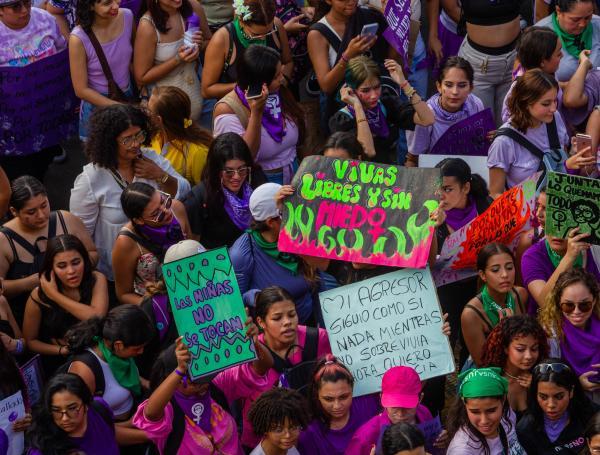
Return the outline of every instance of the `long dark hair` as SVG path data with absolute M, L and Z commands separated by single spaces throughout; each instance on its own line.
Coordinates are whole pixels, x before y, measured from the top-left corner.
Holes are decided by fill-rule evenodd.
M 440 168 L 442 177 L 453 177 L 457 179 L 461 187 L 470 182 L 470 190 L 469 195 L 473 196 L 478 207 L 486 206 L 488 205 L 489 191 L 484 179 L 478 174 L 473 174 L 470 167 L 463 159 L 457 158 L 446 158 L 436 165 L 436 168 Z
M 93 11 L 93 7 L 95 4 L 100 2 L 100 0 L 78 0 L 76 4 L 76 14 L 77 24 L 86 32 L 90 32 L 95 18 L 95 12 Z
M 34 410 L 33 415 L 32 424 L 27 433 L 27 439 L 31 448 L 37 449 L 45 455 L 63 455 L 73 453 L 77 451 L 77 447 L 71 440 L 66 432 L 56 425 L 51 413 L 52 401 L 55 394 L 63 391 L 67 391 L 81 399 L 85 407 L 85 413 L 92 400 L 92 396 L 89 389 L 80 376 L 70 373 L 58 374 L 50 379 L 45 389 L 41 403 Z
M 28 407 L 28 399 L 27 388 L 20 370 L 13 356 L 9 353 L 4 344 L 0 342 L 0 371 L 2 371 L 0 378 L 0 395 L 5 398 L 21 390 L 26 407 Z
M 256 297 L 255 310 L 255 316 L 264 320 L 266 317 L 270 308 L 273 304 L 287 300 L 295 304 L 295 302 L 291 294 L 286 290 L 278 286 L 272 286 L 265 288 L 258 293 Z
M 394 424 L 385 429 L 382 439 L 382 451 L 383 455 L 394 455 L 403 451 L 411 451 L 417 448 L 425 446 L 425 438 L 422 432 L 416 427 L 407 423 L 399 422 L 401 423 Z
M 140 17 L 148 11 L 152 19 L 157 30 L 161 33 L 165 34 L 171 29 L 167 27 L 167 22 L 169 17 L 168 13 L 161 8 L 158 0 L 146 0 L 142 2 L 140 10 Z M 193 14 L 193 9 L 189 0 L 182 0 L 182 5 L 178 8 L 179 12 L 185 20 Z
M 94 338 L 98 336 L 108 340 L 111 344 L 110 349 L 115 341 L 122 341 L 125 347 L 144 345 L 149 342 L 154 334 L 155 329 L 145 312 L 139 306 L 131 304 L 124 304 L 114 308 L 103 318 L 94 317 L 77 324 L 68 331 L 65 336 L 69 347 L 69 351 L 73 353 L 80 353 L 97 344 Z
M 533 26 L 526 29 L 519 39 L 517 47 L 517 56 L 521 64 L 525 70 L 536 68 L 540 68 L 542 62 L 551 58 L 556 48 L 558 40 L 558 35 L 550 28 L 537 26 Z
M 354 383 L 354 379 L 351 372 L 348 369 L 339 359 L 330 353 L 318 361 L 312 374 L 308 389 L 311 410 L 313 418 L 319 419 L 328 426 L 331 418 L 326 414 L 321 405 L 318 395 L 322 384 L 326 382 L 334 383 L 338 381 L 346 381 L 352 390 Z
M 508 109 L 511 115 L 511 125 L 515 128 L 524 133 L 534 125 L 534 120 L 528 108 L 539 100 L 549 91 L 553 89 L 558 90 L 559 87 L 557 82 L 553 76 L 546 73 L 539 68 L 535 68 L 525 72 L 522 76 L 518 77 L 514 86 L 508 97 L 507 103 Z
M 329 149 L 343 149 L 348 153 L 351 159 L 361 159 L 364 153 L 364 149 L 361 143 L 357 139 L 355 133 L 339 131 L 330 135 L 327 139 L 324 145 L 320 148 L 319 154 L 323 155 Z
M 236 57 L 236 67 L 238 78 L 237 84 L 243 91 L 252 85 L 270 84 L 274 78 L 276 74 L 278 64 L 281 63 L 281 56 L 279 52 L 269 47 L 255 44 L 245 49 L 241 56 Z M 299 129 L 299 141 L 303 138 L 305 129 L 304 112 L 293 96 L 290 90 L 286 87 L 282 85 L 279 90 L 281 101 L 282 111 L 285 117 L 293 121 Z
M 142 217 L 144 210 L 152 198 L 157 189 L 144 182 L 133 182 L 125 188 L 121 194 L 120 200 L 123 211 L 129 220 L 133 221 L 133 219 Z
M 457 56 L 449 57 L 441 68 L 438 74 L 437 81 L 438 84 L 441 84 L 446 76 L 447 72 L 451 69 L 454 68 L 462 70 L 465 74 L 469 82 L 471 87 L 473 86 L 474 75 L 474 71 L 472 65 L 465 59 L 461 57 Z
M 581 455 L 592 455 L 589 446 L 589 442 L 590 444 L 592 438 L 596 436 L 600 435 L 600 412 L 598 412 L 592 416 L 588 423 L 584 432 L 584 436 L 586 440 L 586 448 L 582 451 Z
M 18 212 L 24 207 L 29 200 L 39 195 L 47 196 L 47 191 L 44 185 L 35 177 L 28 175 L 24 175 L 11 181 L 11 194 L 9 202 L 9 207 L 13 208 Z

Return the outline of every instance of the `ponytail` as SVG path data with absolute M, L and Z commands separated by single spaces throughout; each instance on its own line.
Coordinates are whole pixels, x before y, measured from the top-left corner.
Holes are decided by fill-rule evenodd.
M 97 343 L 93 340 L 97 336 L 101 336 L 105 318 L 94 317 L 78 323 L 68 330 L 65 336 L 70 353 L 77 354 L 82 352 L 89 348 L 94 347 Z
M 489 192 L 485 180 L 478 174 L 472 174 L 471 169 L 467 163 L 463 159 L 457 158 L 446 158 L 437 164 L 435 168 L 440 168 L 442 177 L 454 177 L 460 182 L 461 186 L 470 183 L 470 190 L 469 195 L 473 197 L 478 207 L 487 206 L 487 201 L 489 197 Z

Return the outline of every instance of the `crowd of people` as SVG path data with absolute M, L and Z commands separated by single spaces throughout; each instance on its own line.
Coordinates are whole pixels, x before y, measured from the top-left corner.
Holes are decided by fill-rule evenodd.
M 251 455 L 499 455 L 600 454 L 600 235 L 571 228 L 564 239 L 545 233 L 547 192 L 541 179 L 530 221 L 533 228 L 511 244 L 492 242 L 478 249 L 475 275 L 436 288 L 443 317 L 441 330 L 451 345 L 457 372 L 424 380 L 411 365 L 392 366 L 380 377 L 381 393 L 353 396 L 356 379 L 342 359 L 334 356 L 320 310 L 319 293 L 394 271 L 394 267 L 331 260 L 279 251 L 283 204 L 297 190 L 290 185 L 301 161 L 309 155 L 376 162 L 394 166 L 423 167 L 424 156 L 443 149 L 443 135 L 456 124 L 489 108 L 494 126 L 482 138 L 488 146 L 486 175 L 477 174 L 469 157 L 440 160 L 439 207 L 429 215 L 434 234 L 428 261 L 433 267 L 448 237 L 485 212 L 495 200 L 525 180 L 554 171 L 600 180 L 600 16 L 599 0 L 411 0 L 403 54 L 390 43 L 384 1 L 360 0 L 0 0 L 0 68 L 21 69 L 62 53 L 68 56 L 64 72 L 78 100 L 78 135 L 88 161 L 72 184 L 68 211 L 51 209 L 44 178 L 49 165 L 63 153 L 61 140 L 14 154 L 8 146 L 11 120 L 2 116 L 0 151 L 0 402 L 21 392 L 26 414 L 8 422 L 12 434 L 22 434 L 27 455 L 206 454 Z M 256 359 L 192 381 L 188 370 L 192 355 L 176 327 L 161 266 L 217 247 L 227 247 L 248 316 L 243 331 L 254 344 Z M 42 388 L 35 398 L 21 370 L 35 358 Z M 4 439 L 0 431 L 0 453 L 17 454 Z M 50 110 L 62 101 L 45 97 Z M 303 373 L 287 380 L 290 369 Z

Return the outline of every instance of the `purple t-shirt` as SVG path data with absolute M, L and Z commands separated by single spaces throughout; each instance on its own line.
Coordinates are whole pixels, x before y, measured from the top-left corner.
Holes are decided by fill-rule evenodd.
M 497 136 L 492 143 L 489 149 L 487 164 L 488 168 L 501 168 L 506 174 L 506 178 L 507 186 L 510 188 L 520 183 L 535 173 L 539 169 L 540 159 L 534 155 L 528 150 L 507 136 Z M 534 128 L 529 128 L 524 135 L 532 144 L 542 151 L 546 150 L 550 148 L 546 125 L 547 124 L 543 123 L 539 126 Z M 566 150 L 570 140 L 564 123 L 561 116 L 558 111 L 554 113 L 560 145 Z M 501 126 L 501 128 L 507 127 L 515 130 L 508 121 Z
M 507 105 L 508 99 L 516 83 L 516 80 L 512 82 L 512 83 L 503 101 L 503 105 L 501 115 L 503 122 L 508 122 L 510 118 L 510 113 Z M 557 96 L 558 109 L 561 109 L 562 105 L 563 92 L 559 85 Z M 564 114 L 561 112 L 564 121 Z
M 325 424 L 318 420 L 313 420 L 301 434 L 298 443 L 298 449 L 302 455 L 343 455 L 355 432 L 367 421 L 381 410 L 379 403 L 379 398 L 377 394 L 373 394 L 364 396 L 353 398 L 350 413 L 350 417 L 347 423 L 343 428 L 335 430 L 327 428 Z
M 585 121 L 587 117 L 596 105 L 600 104 L 600 69 L 594 69 L 588 73 L 584 82 L 584 92 L 588 99 L 588 101 L 586 105 L 580 108 L 570 109 L 563 107 L 562 110 L 563 116 L 573 125 L 579 125 Z

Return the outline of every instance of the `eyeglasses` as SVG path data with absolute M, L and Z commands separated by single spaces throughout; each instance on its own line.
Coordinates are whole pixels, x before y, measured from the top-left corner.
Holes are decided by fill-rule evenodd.
M 269 32 L 265 34 L 254 35 L 250 29 L 248 29 L 248 35 L 247 37 L 251 39 L 263 39 L 269 36 L 278 32 L 278 29 L 276 25 L 274 25 L 273 29 Z
M 160 211 L 153 220 L 151 221 L 155 223 L 159 223 L 163 221 L 166 215 L 170 209 L 172 205 L 172 197 L 170 194 L 157 190 L 161 196 L 161 200 L 159 209 Z
M 583 301 L 581 302 L 561 302 L 560 305 L 562 312 L 569 314 L 575 311 L 575 308 L 578 308 L 580 312 L 585 313 L 591 310 L 594 305 L 594 301 Z
M 29 9 L 32 5 L 32 1 L 30 0 L 20 0 L 20 1 L 7 5 L 3 5 L 6 7 L 10 8 L 15 12 L 19 12 L 24 7 L 25 9 Z
M 65 414 L 66 416 L 70 418 L 76 418 L 79 414 L 80 411 L 83 406 L 82 402 L 79 406 L 75 407 L 70 407 L 65 410 L 66 411 L 55 409 L 51 409 L 51 411 L 53 418 L 57 420 L 61 420 Z
M 247 167 L 241 167 L 237 169 L 230 169 L 226 168 L 222 170 L 222 171 L 227 178 L 232 178 L 237 174 L 240 178 L 244 178 L 249 174 L 250 168 L 250 167 L 245 166 Z
M 286 428 L 282 427 L 277 427 L 272 429 L 271 432 L 280 435 L 286 434 L 284 433 L 288 432 L 291 434 L 301 431 L 301 426 L 291 426 Z
M 134 143 L 134 142 L 138 144 L 138 145 L 144 142 L 147 136 L 147 135 L 146 131 L 142 130 L 139 131 L 139 132 L 133 135 L 124 137 L 125 138 L 119 139 L 118 138 L 118 142 L 122 145 L 126 147 L 131 147 Z
M 560 373 L 564 371 L 570 371 L 570 367 L 568 365 L 561 363 L 542 363 L 537 365 L 534 369 L 534 373 L 546 374 L 549 370 L 555 373 Z

